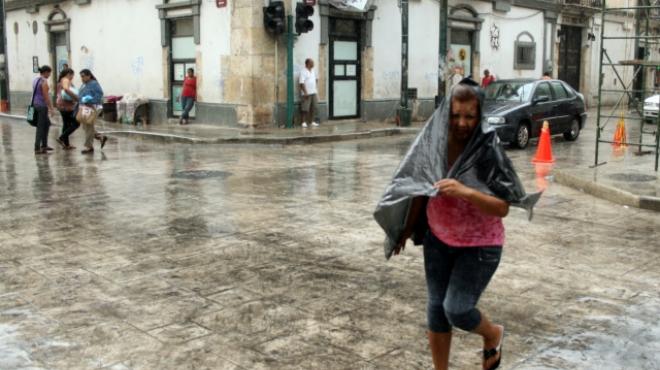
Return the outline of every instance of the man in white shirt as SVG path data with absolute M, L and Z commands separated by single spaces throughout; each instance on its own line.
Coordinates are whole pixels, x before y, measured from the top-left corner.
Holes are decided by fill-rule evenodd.
M 313 70 L 314 62 L 311 58 L 305 59 L 305 68 L 300 73 L 299 83 L 302 96 L 301 106 L 302 116 L 302 128 L 308 128 L 307 122 L 310 122 L 313 127 L 317 127 L 318 123 L 314 122 L 314 115 L 317 109 L 318 102 L 317 93 L 317 77 L 315 71 Z

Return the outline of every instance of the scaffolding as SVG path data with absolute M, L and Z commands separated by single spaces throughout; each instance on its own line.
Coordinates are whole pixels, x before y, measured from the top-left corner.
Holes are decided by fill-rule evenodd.
M 599 163 L 599 150 L 600 144 L 609 144 L 636 147 L 636 155 L 655 154 L 655 171 L 658 171 L 660 152 L 660 112 L 657 104 L 653 107 L 657 113 L 655 119 L 655 123 L 651 122 L 651 130 L 645 127 L 647 119 L 644 114 L 644 103 L 647 98 L 658 93 L 655 89 L 647 89 L 646 76 L 651 68 L 654 72 L 654 86 L 657 86 L 657 78 L 660 73 L 660 60 L 654 61 L 650 59 L 652 49 L 660 47 L 660 37 L 657 32 L 651 32 L 652 27 L 657 27 L 660 20 L 660 0 L 639 0 L 635 6 L 613 7 L 607 7 L 607 1 L 603 0 L 601 5 L 600 54 L 596 146 L 594 167 L 607 163 Z M 603 132 L 612 118 L 639 120 L 640 126 L 639 140 L 635 143 L 617 140 L 608 140 L 603 138 Z M 618 36 L 608 35 L 605 30 L 607 14 L 620 13 L 627 13 L 632 11 L 635 15 L 635 36 Z M 606 44 L 607 40 L 623 40 L 634 43 L 635 60 L 613 60 L 607 50 Z M 603 70 L 606 66 L 611 69 L 623 89 L 604 89 Z M 616 103 L 608 113 L 603 104 L 603 93 L 619 95 Z M 633 67 L 632 78 L 626 79 L 624 74 L 619 73 L 619 68 Z M 622 109 L 626 96 L 628 100 L 627 114 L 616 115 L 617 109 Z M 641 80 L 641 88 L 635 88 L 635 82 Z M 644 51 L 643 55 L 637 55 L 641 47 Z

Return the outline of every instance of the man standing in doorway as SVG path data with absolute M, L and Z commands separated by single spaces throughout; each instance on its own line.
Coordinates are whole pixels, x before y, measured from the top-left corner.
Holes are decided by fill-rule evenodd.
M 308 128 L 307 122 L 310 122 L 313 127 L 320 126 L 314 120 L 314 116 L 317 109 L 318 100 L 317 95 L 317 77 L 315 71 L 313 70 L 314 62 L 311 58 L 305 59 L 305 68 L 300 73 L 299 83 L 302 96 L 301 108 L 302 114 L 302 128 Z

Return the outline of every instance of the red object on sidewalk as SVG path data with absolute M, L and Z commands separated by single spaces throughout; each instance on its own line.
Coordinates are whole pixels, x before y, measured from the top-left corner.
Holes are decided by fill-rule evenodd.
M 9 112 L 9 105 L 7 100 L 1 100 L 0 103 L 0 110 L 2 113 L 6 113 Z
M 549 123 L 546 121 L 544 121 L 543 126 L 539 140 L 536 154 L 532 161 L 534 163 L 554 163 L 554 159 L 552 153 L 550 132 L 549 127 Z

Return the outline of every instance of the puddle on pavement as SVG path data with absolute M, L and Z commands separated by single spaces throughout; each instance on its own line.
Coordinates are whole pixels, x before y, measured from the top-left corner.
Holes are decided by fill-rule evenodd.
M 232 175 L 230 172 L 222 171 L 193 170 L 189 170 L 185 171 L 178 171 L 171 177 L 183 179 L 199 180 L 213 178 L 217 178 L 224 179 Z

